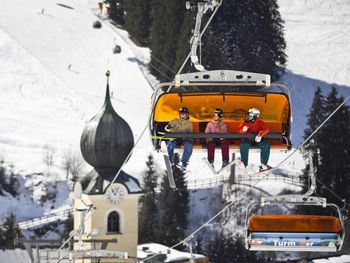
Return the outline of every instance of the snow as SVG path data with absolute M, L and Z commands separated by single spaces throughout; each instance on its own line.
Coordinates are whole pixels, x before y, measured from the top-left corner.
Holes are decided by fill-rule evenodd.
M 55 1 L 51 0 L 17 0 L 7 2 L 0 10 L 0 143 L 1 157 L 9 164 L 13 164 L 16 172 L 22 176 L 23 197 L 1 196 L 0 221 L 10 212 L 14 210 L 20 220 L 40 216 L 54 209 L 65 209 L 71 206 L 71 196 L 62 162 L 64 155 L 69 151 L 80 154 L 80 137 L 85 124 L 101 109 L 104 99 L 106 83 L 105 71 L 111 69 L 110 86 L 113 106 L 119 115 L 127 121 L 133 130 L 135 141 L 139 141 L 130 159 L 123 169 L 127 173 L 142 180 L 148 153 L 154 154 L 157 167 L 165 169 L 162 155 L 154 152 L 151 146 L 147 126 L 150 109 L 150 100 L 156 80 L 148 74 L 146 65 L 149 61 L 150 50 L 138 47 L 131 42 L 126 31 L 112 27 L 105 18 L 96 18 L 97 0 L 87 0 Z M 293 147 L 301 145 L 308 112 L 316 86 L 320 86 L 324 94 L 328 93 L 334 84 L 343 96 L 350 96 L 350 61 L 346 58 L 350 57 L 350 32 L 349 0 L 293 0 L 279 0 L 282 17 L 285 21 L 285 31 L 288 59 L 287 72 L 280 81 L 290 87 L 292 97 L 293 123 Z M 187 176 L 189 181 L 210 179 L 214 176 L 201 159 L 207 155 L 203 150 L 192 155 Z M 299 152 L 295 154 L 280 167 L 287 171 L 299 173 L 306 166 Z M 56 202 L 39 203 L 41 198 L 47 190 L 47 184 L 52 185 L 56 180 L 59 184 Z M 278 194 L 286 185 L 282 183 L 260 182 L 259 186 L 273 195 Z M 250 153 L 248 173 L 253 173 L 258 170 L 259 153 Z M 283 152 L 272 152 L 269 164 L 275 166 L 285 159 L 288 154 Z M 48 167 L 43 160 L 45 155 L 50 152 L 54 161 L 52 167 Z M 98 19 L 102 21 L 102 29 L 92 29 L 92 23 Z M 113 54 L 112 49 L 116 43 L 122 47 L 122 54 Z M 217 152 L 216 168 L 221 166 L 220 152 Z M 85 163 L 84 174 L 92 168 Z M 242 175 L 242 171 L 237 170 L 238 175 Z
M 350 262 L 350 255 L 342 255 L 338 257 L 331 257 L 327 259 L 318 259 L 311 261 L 314 263 L 346 263 Z
M 346 0 L 296 0 L 292 1 L 286 0 L 279 0 L 280 10 L 282 17 L 285 21 L 285 37 L 287 42 L 288 68 L 295 74 L 305 76 L 311 79 L 318 80 L 339 85 L 347 85 L 349 89 L 350 77 L 349 73 L 350 67 L 350 61 L 345 58 L 350 58 L 350 49 L 348 44 L 350 41 L 350 2 Z

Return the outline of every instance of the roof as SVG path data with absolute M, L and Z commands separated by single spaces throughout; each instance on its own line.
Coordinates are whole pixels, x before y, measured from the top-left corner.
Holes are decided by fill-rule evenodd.
M 113 180 L 118 171 L 119 170 L 113 169 L 94 169 L 80 181 L 82 186 L 83 193 L 90 195 L 95 194 L 104 194 L 106 189 Z M 133 194 L 142 193 L 142 189 L 138 180 L 134 177 L 128 174 L 123 171 L 121 171 L 118 176 L 115 182 L 122 184 L 127 188 L 129 194 Z
M 25 249 L 21 249 L 17 248 L 18 249 L 0 249 L 0 262 L 13 263 L 25 263 L 32 262 L 28 253 Z

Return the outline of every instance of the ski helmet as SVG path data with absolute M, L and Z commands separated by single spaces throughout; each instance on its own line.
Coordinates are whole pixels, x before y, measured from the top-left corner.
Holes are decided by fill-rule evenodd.
M 217 107 L 214 111 L 214 113 L 216 113 L 220 119 L 223 115 L 223 113 L 222 109 L 218 108 Z
M 252 108 L 248 110 L 248 116 L 255 118 L 258 118 L 260 115 L 260 113 L 259 109 L 255 108 Z
M 189 114 L 189 111 L 187 107 L 182 107 L 179 109 L 179 113 L 185 113 Z

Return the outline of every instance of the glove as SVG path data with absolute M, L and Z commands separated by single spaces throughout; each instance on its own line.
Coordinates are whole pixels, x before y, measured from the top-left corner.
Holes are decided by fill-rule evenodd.
M 245 132 L 250 128 L 247 126 L 243 126 L 242 131 Z
M 166 132 L 171 132 L 171 127 L 168 125 L 164 128 Z
M 262 137 L 259 135 L 258 134 L 255 138 L 255 140 L 258 144 L 260 142 Z

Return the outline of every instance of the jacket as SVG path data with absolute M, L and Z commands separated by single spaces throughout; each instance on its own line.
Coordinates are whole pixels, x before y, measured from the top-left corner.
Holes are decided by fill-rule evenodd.
M 269 129 L 266 127 L 264 122 L 258 118 L 253 122 L 249 122 L 246 120 L 242 121 L 239 125 L 238 127 L 239 129 L 239 133 L 244 133 L 246 132 L 243 132 L 243 127 L 246 126 L 248 126 L 248 131 L 247 129 L 246 133 L 252 133 L 262 136 L 267 135 L 265 134 L 269 133 Z
M 170 132 L 175 133 L 192 133 L 193 131 L 192 123 L 187 119 L 172 119 L 165 128 L 166 130 L 170 130 Z
M 216 121 L 212 120 L 207 124 L 205 131 L 205 133 L 227 133 L 227 126 L 224 122 L 220 121 Z

